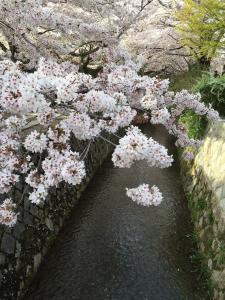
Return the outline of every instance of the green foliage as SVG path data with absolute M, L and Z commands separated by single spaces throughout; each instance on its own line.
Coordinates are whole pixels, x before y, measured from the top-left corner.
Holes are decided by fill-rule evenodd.
M 209 61 L 213 57 L 214 57 L 220 48 L 224 47 L 225 43 L 224 39 L 225 31 L 225 4 L 224 0 L 184 0 L 184 4 L 182 8 L 175 14 L 179 22 L 177 28 L 180 34 L 181 38 L 181 42 L 190 49 L 191 53 L 197 58 L 202 61 Z
M 215 77 L 211 74 L 207 73 L 203 74 L 202 78 L 197 82 L 193 89 L 195 93 L 196 92 L 200 92 L 202 99 L 204 103 L 209 104 L 211 103 L 214 109 L 215 109 L 219 112 L 221 116 L 225 116 L 225 75 L 223 75 L 219 77 Z
M 196 204 L 196 209 L 201 211 L 205 209 L 206 209 L 207 205 L 206 199 L 202 198 L 198 198 L 200 199 L 197 199 Z
M 191 71 L 189 75 L 182 76 L 181 80 L 176 83 L 176 86 L 180 88 L 180 87 L 184 86 L 196 93 L 197 92 L 201 93 L 202 101 L 208 105 L 212 105 L 214 109 L 215 109 L 219 112 L 221 116 L 225 116 L 225 74 L 219 77 L 215 77 L 211 74 L 203 71 L 205 69 L 197 71 Z M 205 132 L 207 125 L 207 121 L 205 117 L 198 116 L 191 111 L 187 111 L 181 118 L 182 123 L 184 123 L 188 130 L 189 137 L 193 138 L 198 139 L 202 138 Z M 196 84 L 192 85 L 193 81 Z M 197 76 L 194 75 L 201 75 Z
M 196 115 L 196 114 L 191 111 L 187 111 L 181 118 L 181 122 L 186 126 L 188 130 L 188 134 L 190 138 L 199 139 L 200 139 L 203 137 L 208 124 L 206 118 L 201 116 Z
M 203 72 L 206 71 L 206 67 L 203 66 L 199 64 L 195 64 L 189 67 L 191 68 L 187 71 L 176 74 L 172 76 L 171 76 L 170 80 L 171 84 L 171 90 L 175 91 L 176 92 L 181 90 L 184 89 L 191 91 L 192 91 L 193 87 L 202 75 Z
M 206 199 L 202 198 L 194 199 L 196 198 L 189 197 L 189 207 L 191 211 L 192 215 L 192 219 L 195 221 L 200 219 L 200 218 L 207 209 L 207 203 Z
M 215 222 L 215 218 L 212 211 L 210 210 L 208 213 L 208 220 L 211 225 L 213 225 Z
M 175 91 L 175 92 L 179 91 L 183 89 L 186 89 L 190 91 L 193 91 L 193 86 L 196 91 L 198 91 L 197 86 L 206 70 L 206 67 L 203 66 L 199 64 L 195 64 L 190 67 L 189 71 L 184 72 L 173 75 L 170 79 L 171 85 L 171 90 Z M 191 111 L 186 111 L 180 120 L 186 126 L 188 130 L 189 137 L 197 139 L 201 139 L 204 134 L 207 126 L 207 122 L 205 117 L 198 116 L 194 113 Z
M 199 92 L 202 97 L 202 101 L 207 104 L 212 104 L 213 108 L 219 112 L 221 116 L 225 116 L 225 75 L 219 77 L 215 77 L 209 73 L 203 72 L 202 77 L 197 80 L 197 82 L 195 77 L 195 85 L 191 87 L 193 92 Z M 207 121 L 205 117 L 198 116 L 191 111 L 187 111 L 181 118 L 181 122 L 184 123 L 188 130 L 189 137 L 197 139 L 201 139 L 204 135 L 207 125 Z M 190 84 L 190 80 L 188 84 Z
M 201 252 L 199 248 L 199 234 L 195 229 L 192 235 L 192 239 L 194 246 L 195 251 L 194 249 L 192 256 L 191 254 L 191 260 L 196 269 L 196 272 L 198 272 L 205 287 L 205 289 L 207 292 L 206 299 L 211 300 L 212 298 L 213 292 L 213 288 L 212 283 L 210 279 L 210 273 L 207 262 L 210 257 L 208 257 Z

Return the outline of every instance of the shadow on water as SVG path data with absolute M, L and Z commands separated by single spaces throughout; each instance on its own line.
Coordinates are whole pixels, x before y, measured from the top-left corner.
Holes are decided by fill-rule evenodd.
M 199 274 L 190 259 L 193 250 L 191 237 L 192 227 L 189 220 L 190 218 L 181 184 L 179 173 L 179 166 L 175 163 L 171 168 L 162 170 L 148 167 L 145 162 L 136 165 L 130 169 L 115 169 L 109 158 L 99 170 L 63 228 L 55 244 L 42 264 L 37 276 L 24 300 L 34 299 L 39 300 L 70 300 L 160 300 L 207 299 L 201 284 L 197 281 Z M 164 196 L 164 202 L 158 207 L 147 208 L 138 206 L 127 198 L 125 194 L 125 187 L 135 187 L 143 182 L 158 185 Z M 168 147 L 170 153 L 175 153 L 172 141 L 163 128 L 159 127 L 149 127 L 148 125 L 143 127 L 143 131 Z

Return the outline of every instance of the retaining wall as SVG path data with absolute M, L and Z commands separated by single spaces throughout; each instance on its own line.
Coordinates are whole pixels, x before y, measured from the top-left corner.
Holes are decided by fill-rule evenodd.
M 218 122 L 210 125 L 203 144 L 196 155 L 194 162 L 188 163 L 181 158 L 181 167 L 184 186 L 189 201 L 189 205 L 196 231 L 199 246 L 199 250 L 202 255 L 204 265 L 208 272 L 214 299 L 225 300 L 225 122 Z
M 7 227 L 0 225 L 0 299 L 14 300 L 20 298 L 37 270 L 44 256 L 54 240 L 63 224 L 65 219 L 74 207 L 83 191 L 87 185 L 89 181 L 108 154 L 112 151 L 112 147 L 106 142 L 102 140 L 97 140 L 91 144 L 89 153 L 85 160 L 87 176 L 81 185 L 75 187 L 63 184 L 57 189 L 52 189 L 44 205 L 40 206 L 31 203 L 28 199 L 28 194 L 26 186 L 21 182 L 15 189 L 12 195 L 12 199 L 19 199 L 24 198 L 19 207 L 19 215 L 17 224 L 12 228 Z M 76 151 L 82 152 L 86 144 L 73 139 L 72 146 Z

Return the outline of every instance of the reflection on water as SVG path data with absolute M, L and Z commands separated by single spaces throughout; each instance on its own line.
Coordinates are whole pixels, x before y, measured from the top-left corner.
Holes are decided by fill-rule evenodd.
M 192 246 L 190 236 L 192 228 L 189 222 L 189 216 L 179 176 L 179 168 L 175 165 L 169 169 L 161 170 L 147 167 L 145 163 L 140 163 L 130 169 L 115 169 L 109 159 L 98 172 L 81 199 L 80 204 L 76 206 L 73 213 L 61 232 L 53 248 L 47 256 L 41 267 L 39 272 L 25 300 L 37 299 L 44 300 L 70 300 L 158 300 L 207 299 L 197 279 L 199 275 L 190 261 Z M 125 194 L 125 187 L 135 187 L 143 182 L 158 185 L 164 196 L 164 201 L 161 206 L 147 208 L 138 206 L 127 198 Z M 170 153 L 174 152 L 171 139 L 161 127 L 154 127 L 144 126 L 144 132 L 169 147 Z

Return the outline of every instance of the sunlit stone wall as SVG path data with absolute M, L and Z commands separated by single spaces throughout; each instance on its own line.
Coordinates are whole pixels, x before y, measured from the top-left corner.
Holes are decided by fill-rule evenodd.
M 187 163 L 181 159 L 181 163 L 182 175 L 185 189 L 188 196 L 190 208 L 198 239 L 200 253 L 203 255 L 203 263 L 208 271 L 211 285 L 214 295 L 214 299 L 225 299 L 225 122 L 222 121 L 211 125 L 207 133 L 203 144 L 199 150 L 193 164 Z
M 66 218 L 74 207 L 80 197 L 81 194 L 96 171 L 108 154 L 112 151 L 112 146 L 100 139 L 92 143 L 88 155 L 85 160 L 87 175 L 86 180 L 80 185 L 76 187 L 63 184 L 57 189 L 52 189 L 50 195 L 47 199 L 45 204 L 41 206 L 34 205 L 28 199 L 28 189 L 22 182 L 18 185 L 11 196 L 18 201 L 20 201 L 18 223 L 12 228 L 10 228 L 0 225 L 0 300 L 16 300 L 22 295 L 38 268 L 44 256 L 56 237 Z M 87 143 L 75 140 L 72 141 L 72 147 L 81 153 L 84 149 Z

